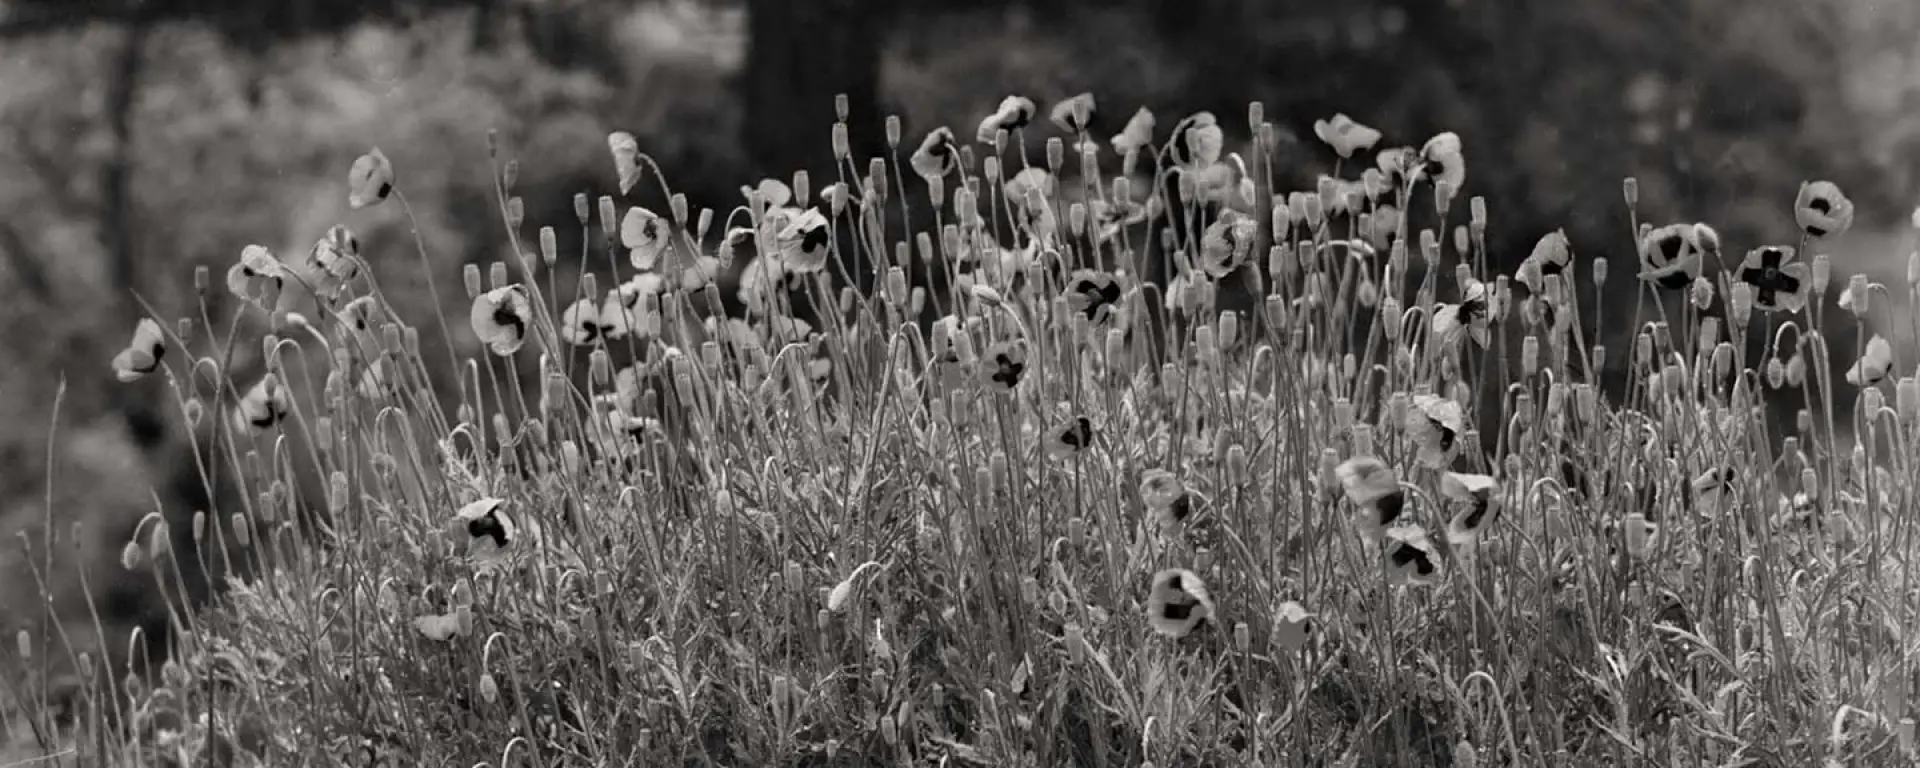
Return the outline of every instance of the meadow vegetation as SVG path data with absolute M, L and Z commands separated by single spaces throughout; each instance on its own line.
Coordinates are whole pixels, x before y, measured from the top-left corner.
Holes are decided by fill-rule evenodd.
M 1085 95 L 1044 106 L 1014 95 L 976 125 L 906 136 L 889 120 L 885 157 L 855 157 L 836 128 L 837 175 L 751 183 L 733 210 L 690 210 L 629 133 L 607 137 L 618 195 L 576 199 L 573 221 L 529 222 L 516 188 L 524 161 L 492 148 L 501 236 L 520 259 L 434 276 L 426 238 L 366 245 L 342 225 L 299 254 L 239 243 L 230 270 L 193 275 L 195 290 L 239 299 L 235 316 L 150 314 L 110 366 L 122 381 L 163 378 L 208 484 L 242 491 L 192 518 L 193 556 L 180 558 L 158 513 L 137 527 L 119 562 L 174 597 L 191 577 L 223 585 L 215 601 L 170 600 L 167 655 L 80 652 L 64 625 L 16 639 L 24 671 L 5 688 L 10 732 L 31 734 L 60 764 L 297 765 L 1668 766 L 1892 765 L 1913 759 L 1915 439 L 1920 439 L 1920 386 L 1888 339 L 1830 344 L 1826 328 L 1910 301 L 1920 256 L 1902 289 L 1834 277 L 1823 249 L 1848 233 L 1854 205 L 1831 183 L 1764 191 L 1801 236 L 1782 244 L 1724 242 L 1713 226 L 1642 208 L 1632 178 L 1613 201 L 1631 217 L 1610 260 L 1546 231 L 1515 274 L 1495 274 L 1485 242 L 1499 214 L 1466 194 L 1469 164 L 1456 135 L 1390 138 L 1341 114 L 1316 123 L 1319 186 L 1276 189 L 1274 129 L 1256 103 L 1243 120 L 1136 112 L 1113 137 L 1089 133 L 1099 102 Z M 394 307 L 362 258 L 405 259 L 414 249 L 427 281 L 463 282 L 470 307 Z M 344 171 L 349 207 L 407 206 L 406 160 L 373 149 Z M 470 335 L 483 345 L 471 358 L 427 361 L 422 354 Z M 1611 280 L 1640 285 L 1631 311 L 1593 298 Z M 228 363 L 250 345 L 266 362 L 243 378 Z M 1600 386 L 1610 357 L 1630 371 L 1619 392 Z M 1634 344 L 1609 350 L 1593 338 L 1624 325 Z M 555 227 L 579 228 L 581 250 L 562 254 Z M 1028 131 L 1047 122 L 1065 136 L 1029 146 Z M 140 647 L 99 630 L 90 648 Z M 646 189 L 665 210 L 629 203 Z

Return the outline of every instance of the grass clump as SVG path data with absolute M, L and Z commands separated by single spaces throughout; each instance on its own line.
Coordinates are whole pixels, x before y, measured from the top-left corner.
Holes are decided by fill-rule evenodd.
M 1343 115 L 1317 126 L 1334 162 L 1315 190 L 1277 190 L 1274 133 L 1254 104 L 1248 143 L 1229 152 L 1226 127 L 1204 112 L 1159 130 L 1145 109 L 1103 141 L 1092 96 L 1047 109 L 1010 97 L 965 142 L 943 127 L 880 158 L 853 158 L 837 131 L 835 178 L 760 182 L 733 211 L 647 210 L 621 201 L 661 179 L 629 134 L 609 137 L 620 195 L 575 201 L 584 250 L 560 255 L 551 227 L 524 241 L 514 162 L 494 166 L 512 261 L 467 269 L 468 312 L 395 306 L 344 226 L 294 260 L 249 246 L 219 286 L 248 302 L 239 319 L 143 323 L 113 367 L 124 380 L 165 376 L 204 446 L 206 482 L 236 488 L 231 506 L 196 515 L 191 559 L 146 524 L 122 562 L 168 586 L 191 569 L 226 583 L 217 602 L 178 605 L 167 659 L 70 660 L 85 682 L 62 696 L 32 667 L 10 690 L 30 731 L 69 758 L 98 763 L 490 765 L 1863 765 L 1912 759 L 1912 445 L 1920 393 L 1885 339 L 1859 345 L 1845 382 L 1829 376 L 1831 314 L 1888 307 L 1887 289 L 1855 278 L 1831 310 L 1827 263 L 1798 256 L 1850 227 L 1853 207 L 1833 184 L 1808 184 L 1794 205 L 1800 241 L 1734 254 L 1708 224 L 1645 225 L 1632 181 L 1624 187 L 1634 262 L 1588 257 L 1548 232 L 1512 276 L 1494 273 L 1484 204 L 1464 197 L 1467 163 L 1451 133 L 1403 149 Z M 348 174 L 353 207 L 405 205 L 392 161 L 374 150 Z M 267 319 L 258 370 L 234 371 L 243 328 Z M 1632 313 L 1597 300 L 1609 277 L 1640 282 Z M 1634 346 L 1611 353 L 1589 335 L 1626 321 Z M 440 334 L 453 360 L 423 356 L 420 333 Z M 1602 389 L 1608 368 L 1628 372 L 1620 392 Z M 592 274 L 560 286 L 563 260 Z

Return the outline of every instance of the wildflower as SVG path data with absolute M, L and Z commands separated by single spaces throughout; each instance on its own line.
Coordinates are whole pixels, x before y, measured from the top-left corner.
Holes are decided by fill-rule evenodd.
M 1489 475 L 1446 472 L 1441 477 L 1441 491 L 1444 496 L 1464 507 L 1448 521 L 1447 538 L 1449 542 L 1458 545 L 1467 545 L 1478 539 L 1497 514 L 1496 498 L 1497 482 Z
M 1065 298 L 1070 309 L 1083 315 L 1096 325 L 1111 320 L 1119 311 L 1119 304 L 1124 295 L 1124 291 L 1115 276 L 1109 273 L 1086 270 L 1081 270 L 1074 273 L 1065 291 Z
M 1028 167 L 1020 171 L 1007 181 L 1003 188 L 1009 204 L 1020 210 L 1031 212 L 1035 208 L 1050 207 L 1050 201 L 1057 189 L 1057 181 L 1051 173 L 1044 168 Z
M 500 562 L 519 540 L 520 529 L 515 520 L 504 508 L 504 499 L 489 497 L 469 503 L 457 511 L 452 523 L 464 536 L 467 557 L 479 564 L 485 565 Z
M 1330 146 L 1343 159 L 1351 158 L 1354 152 L 1373 148 L 1382 137 L 1381 132 L 1357 122 L 1345 114 L 1337 114 L 1330 120 L 1316 120 L 1314 124 L 1314 132 L 1319 139 Z
M 1462 190 L 1466 173 L 1461 142 L 1458 136 L 1451 132 L 1444 132 L 1430 139 L 1421 149 L 1420 156 L 1422 163 L 1420 175 L 1434 180 L 1436 184 L 1445 183 L 1456 195 Z
M 659 264 L 660 258 L 669 245 L 668 227 L 663 219 L 644 207 L 631 207 L 621 221 L 620 236 L 622 245 L 630 250 L 630 262 L 635 269 L 645 271 L 655 269 Z
M 1156 633 L 1176 639 L 1187 635 L 1210 619 L 1215 609 L 1212 600 L 1199 576 L 1186 569 L 1170 569 L 1157 572 L 1152 580 L 1147 610 L 1150 625 Z
M 1893 359 L 1890 343 L 1882 336 L 1875 334 L 1866 345 L 1861 358 L 1846 372 L 1846 381 L 1858 387 L 1872 387 L 1877 385 L 1888 377 L 1892 369 Z
M 1057 458 L 1061 458 L 1082 452 L 1091 445 L 1093 434 L 1091 421 L 1086 416 L 1076 416 L 1063 426 L 1055 429 L 1049 434 L 1046 448 L 1049 455 Z
M 979 143 L 991 145 L 995 144 L 1000 131 L 1012 132 L 1025 127 L 1030 123 L 1037 110 L 1033 101 L 1025 97 L 1010 94 L 1000 104 L 994 113 L 988 116 L 980 123 L 975 137 Z
M 1417 585 L 1428 585 L 1436 583 L 1444 576 L 1444 563 L 1425 532 L 1415 527 L 1396 527 L 1386 532 L 1387 542 L 1384 554 L 1387 560 L 1390 577 L 1397 583 L 1409 583 Z
M 1634 558 L 1645 558 L 1659 542 L 1660 526 L 1642 514 L 1634 513 L 1626 516 L 1623 521 L 1624 529 L 1624 539 L 1627 552 Z
M 138 322 L 129 344 L 111 360 L 116 377 L 121 383 L 130 383 L 157 371 L 166 351 L 165 340 L 161 326 L 154 319 L 142 317 Z
M 1701 274 L 1704 250 L 1701 246 L 1696 225 L 1682 224 L 1671 224 L 1648 232 L 1640 243 L 1639 254 L 1641 265 L 1640 279 L 1669 290 L 1684 290 Z
M 1110 143 L 1118 154 L 1124 156 L 1131 155 L 1151 143 L 1155 120 L 1153 114 L 1143 106 L 1130 118 L 1121 133 L 1112 137 Z
M 956 142 L 951 130 L 943 126 L 927 134 L 919 147 L 910 158 L 910 164 L 913 170 L 930 184 L 934 183 L 955 171 L 958 164 L 958 155 Z
M 762 206 L 769 212 L 789 207 L 793 199 L 793 191 L 784 181 L 766 177 L 753 187 L 742 186 L 742 193 L 750 204 L 757 198 Z
M 1457 439 L 1465 429 L 1464 417 L 1459 404 L 1453 400 L 1429 394 L 1415 394 L 1412 399 L 1414 408 L 1408 411 L 1406 426 L 1417 450 L 1417 457 L 1422 465 L 1436 469 L 1444 468 L 1457 449 Z
M 636 138 L 631 133 L 620 131 L 608 134 L 608 144 L 617 170 L 619 190 L 624 196 L 637 182 L 641 169 L 639 161 L 639 150 Z
M 1738 273 L 1739 280 L 1752 288 L 1752 307 L 1769 312 L 1778 311 L 1784 308 L 1791 312 L 1800 311 L 1805 305 L 1809 282 L 1805 278 L 1805 265 L 1793 262 L 1796 253 L 1794 248 L 1786 246 L 1765 246 L 1750 251 L 1744 260 Z
M 1461 332 L 1467 332 L 1480 346 L 1485 347 L 1489 343 L 1491 308 L 1487 286 L 1479 280 L 1470 280 L 1463 289 L 1462 301 L 1457 304 L 1441 304 L 1435 309 L 1431 324 L 1432 334 L 1444 344 L 1451 344 Z
M 1232 209 L 1227 209 L 1211 224 L 1203 232 L 1201 244 L 1200 267 L 1209 276 L 1217 279 L 1226 277 L 1246 261 L 1251 252 L 1258 234 L 1258 224 L 1251 217 Z
M 1023 340 L 1016 339 L 996 343 L 988 348 L 980 361 L 978 376 L 982 385 L 999 392 L 1011 392 L 1020 382 L 1027 368 L 1027 347 Z
M 380 204 L 392 193 L 395 175 L 391 162 L 377 147 L 356 159 L 349 171 L 349 208 L 356 210 Z
M 658 334 L 659 314 L 657 299 L 666 289 L 666 278 L 654 273 L 641 273 L 609 291 L 599 311 L 597 320 L 602 336 L 608 340 L 618 340 L 630 335 L 650 337 Z
M 307 264 L 316 292 L 329 299 L 336 297 L 341 289 L 357 276 L 359 268 L 359 246 L 357 238 L 347 227 L 336 225 L 317 241 L 309 253 Z
M 582 298 L 573 303 L 562 313 L 560 333 L 562 340 L 570 345 L 581 346 L 591 345 L 605 337 L 607 328 L 601 321 L 601 305 L 593 298 Z
M 1304 648 L 1311 635 L 1313 615 L 1304 609 L 1302 605 L 1295 601 L 1286 601 L 1279 606 L 1273 628 L 1273 641 L 1288 651 L 1298 651 Z
M 1054 105 L 1050 112 L 1050 119 L 1065 132 L 1076 134 L 1080 134 L 1085 132 L 1096 113 L 1095 97 L 1090 93 L 1082 93 Z
M 1733 484 L 1736 478 L 1736 472 L 1730 467 L 1715 467 L 1705 471 L 1691 480 L 1689 486 L 1696 504 L 1696 511 L 1703 516 L 1714 516 L 1722 509 L 1725 501 L 1733 491 Z
M 1179 478 L 1167 470 L 1155 469 L 1144 472 L 1138 491 L 1142 501 L 1159 525 L 1170 528 L 1186 521 L 1193 511 L 1192 496 Z
M 428 639 L 437 642 L 446 642 L 457 636 L 462 637 L 470 635 L 472 630 L 472 608 L 467 605 L 459 605 L 450 613 L 422 615 L 415 617 L 412 622 L 415 629 Z
M 1850 279 L 1847 287 L 1840 293 L 1837 303 L 1840 309 L 1851 311 L 1856 317 L 1864 318 L 1868 312 L 1870 306 L 1871 284 L 1868 277 L 1863 274 L 1855 274 Z
M 287 416 L 291 408 L 288 395 L 275 374 L 270 372 L 255 384 L 236 404 L 233 417 L 236 428 L 258 434 L 274 428 Z
M 780 237 L 781 254 L 789 270 L 798 274 L 819 272 L 825 268 L 832 243 L 832 234 L 826 217 L 817 209 L 809 208 L 787 224 Z
M 1389 526 L 1399 518 L 1404 510 L 1405 497 L 1392 470 L 1376 458 L 1365 456 L 1357 456 L 1337 465 L 1334 470 L 1348 500 L 1365 515 L 1356 517 L 1355 522 L 1364 537 L 1377 541 Z
M 1168 154 L 1176 165 L 1190 169 L 1204 169 L 1219 161 L 1224 145 L 1224 134 L 1211 112 L 1202 111 L 1183 119 L 1175 128 Z
M 1378 151 L 1375 156 L 1376 166 L 1382 176 L 1380 188 L 1381 198 L 1395 195 L 1406 187 L 1408 179 L 1414 176 L 1418 169 L 1419 153 L 1412 147 L 1396 147 Z
M 1537 242 L 1529 256 L 1522 263 L 1515 278 L 1536 295 L 1544 290 L 1545 277 L 1564 274 L 1571 263 L 1571 255 L 1568 240 L 1563 230 L 1556 230 L 1545 235 Z
M 476 335 L 498 356 L 510 356 L 519 350 L 524 342 L 531 318 L 531 308 L 523 289 L 518 285 L 508 285 L 480 294 L 474 301 L 470 314 L 470 324 Z
M 245 301 L 258 304 L 273 290 L 281 288 L 287 271 L 283 263 L 266 248 L 259 245 L 248 245 L 243 250 L 239 261 L 230 268 L 227 277 L 228 288 L 237 297 Z
M 1827 181 L 1816 181 L 1802 184 L 1795 201 L 1795 217 L 1800 228 L 1811 238 L 1823 238 L 1842 235 L 1850 228 L 1855 215 L 1854 205 L 1834 183 Z

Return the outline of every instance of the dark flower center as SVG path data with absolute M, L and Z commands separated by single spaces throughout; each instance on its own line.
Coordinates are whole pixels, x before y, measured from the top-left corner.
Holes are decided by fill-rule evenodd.
M 505 527 L 494 514 L 490 513 L 485 516 L 468 522 L 467 531 L 471 538 L 491 538 L 497 547 L 504 548 L 508 545 L 508 535 Z

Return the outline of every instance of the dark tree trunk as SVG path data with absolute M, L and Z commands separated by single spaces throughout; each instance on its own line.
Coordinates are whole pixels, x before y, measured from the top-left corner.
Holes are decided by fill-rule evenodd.
M 850 106 L 849 126 L 857 155 L 875 155 L 882 128 L 878 103 L 879 61 L 885 24 L 882 15 L 892 0 L 748 0 L 748 52 L 743 85 L 746 118 L 742 136 L 753 168 L 763 175 L 785 179 L 801 168 L 811 172 L 816 190 L 839 178 L 834 171 L 831 139 L 836 94 L 847 93 Z

